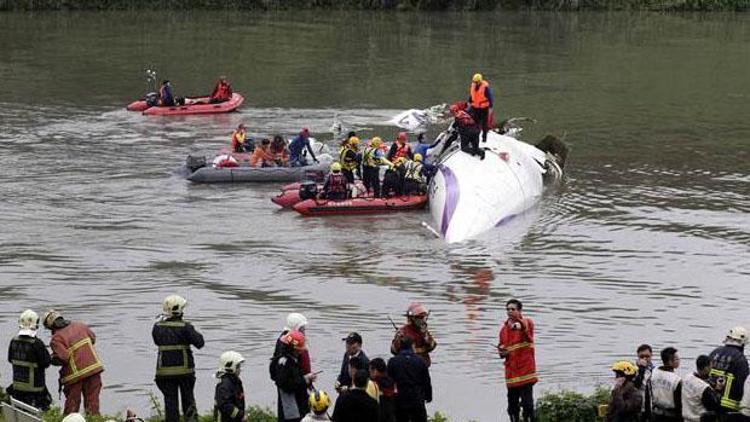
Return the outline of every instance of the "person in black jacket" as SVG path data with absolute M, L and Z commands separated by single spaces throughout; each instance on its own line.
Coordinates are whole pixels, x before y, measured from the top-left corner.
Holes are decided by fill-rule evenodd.
M 394 402 L 395 394 L 395 384 L 391 378 L 387 375 L 387 366 L 385 362 L 382 358 L 375 358 L 369 362 L 370 379 L 377 384 L 380 396 L 379 399 L 380 415 L 379 422 L 395 422 L 395 406 Z
M 724 346 L 718 348 L 711 352 L 710 357 L 712 365 L 712 369 L 710 375 L 709 383 L 714 385 L 722 380 L 726 383 L 727 387 L 723 392 L 721 399 L 721 405 L 724 411 L 733 412 L 737 412 L 740 408 L 740 402 L 743 396 L 744 385 L 749 372 L 748 362 L 744 354 L 744 347 L 747 342 L 747 331 L 742 327 L 734 327 L 729 332 L 724 341 Z
M 220 380 L 215 389 L 214 421 L 219 422 L 242 422 L 245 417 L 245 407 L 244 390 L 242 382 L 240 378 L 241 367 L 240 366 L 244 360 L 241 354 L 233 351 L 227 351 L 220 356 L 219 369 L 216 375 Z
M 279 355 L 272 359 L 273 372 L 272 377 L 276 383 L 278 394 L 278 420 L 286 422 L 299 422 L 309 411 L 309 403 L 308 388 L 317 377 L 314 373 L 305 375 L 300 364 L 300 356 L 305 347 L 305 339 L 304 334 L 298 331 L 291 331 L 282 337 L 281 341 L 283 345 Z
M 335 384 L 336 391 L 340 393 L 352 386 L 352 379 L 349 368 L 349 361 L 353 358 L 357 358 L 362 360 L 366 368 L 369 363 L 369 359 L 366 354 L 362 349 L 362 345 L 363 341 L 361 336 L 357 332 L 352 332 L 347 337 L 342 339 L 346 344 L 346 351 L 343 357 L 340 373 Z
M 377 401 L 368 395 L 366 390 L 369 380 L 368 370 L 361 369 L 357 371 L 354 376 L 354 387 L 347 392 L 340 395 L 336 402 L 332 419 L 335 422 L 379 422 L 379 407 Z
M 195 365 L 191 345 L 199 349 L 204 346 L 204 338 L 189 322 L 183 320 L 183 312 L 187 303 L 185 299 L 176 295 L 170 295 L 163 302 L 163 318 L 153 326 L 152 335 L 154 342 L 158 347 L 158 356 L 155 381 L 160 391 L 164 394 L 166 422 L 179 422 L 179 396 L 182 400 L 182 406 L 185 422 L 197 421 L 197 410 L 194 396 L 195 376 Z
M 401 422 L 425 422 L 427 418 L 425 403 L 432 402 L 432 389 L 430 375 L 426 364 L 423 359 L 414 353 L 411 337 L 401 336 L 399 353 L 389 360 L 387 367 L 388 374 L 396 384 L 397 393 L 395 399 L 396 421 Z
M 39 324 L 38 314 L 31 310 L 26 310 L 19 316 L 19 334 L 11 340 L 8 352 L 8 361 L 13 365 L 13 384 L 7 388 L 7 392 L 12 398 L 45 411 L 49 409 L 52 400 L 49 392 L 46 387 L 45 372 L 51 363 L 51 357 L 43 342 L 36 337 Z

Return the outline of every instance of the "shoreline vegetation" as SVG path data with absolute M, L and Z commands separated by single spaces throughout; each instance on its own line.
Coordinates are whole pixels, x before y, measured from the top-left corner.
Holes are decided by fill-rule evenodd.
M 670 12 L 695 11 L 750 11 L 750 0 L 0 0 L 0 11 L 63 11 L 86 10 L 241 10 L 266 11 L 289 10 L 381 10 L 406 11 L 477 11 L 510 10 L 570 11 L 632 10 Z
M 536 422 L 601 422 L 601 418 L 597 416 L 597 406 L 609 403 L 610 395 L 610 388 L 603 386 L 597 386 L 592 393 L 587 395 L 570 390 L 563 390 L 543 393 L 536 403 Z M 248 422 L 277 422 L 276 411 L 267 406 L 252 405 L 247 408 L 246 413 Z M 161 406 L 161 397 L 151 393 L 150 397 L 151 407 L 151 415 L 146 417 L 139 415 L 146 422 L 163 422 L 163 410 Z M 43 415 L 43 422 L 62 422 L 63 416 L 60 407 L 54 407 Z M 103 415 L 91 418 L 86 418 L 88 422 L 105 422 L 109 421 L 124 422 L 125 414 L 116 414 L 114 415 Z M 428 422 L 465 422 L 453 419 L 438 411 L 428 418 Z M 210 411 L 199 416 L 198 422 L 213 422 L 213 415 Z M 5 392 L 0 387 L 0 401 L 6 401 Z M 4 417 L 0 411 L 0 422 L 5 422 Z M 502 412 L 503 408 L 497 411 Z

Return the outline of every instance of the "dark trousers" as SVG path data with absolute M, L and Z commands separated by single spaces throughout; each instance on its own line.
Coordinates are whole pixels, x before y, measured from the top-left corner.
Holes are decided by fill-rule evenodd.
M 82 397 L 84 402 L 84 407 L 86 414 L 92 416 L 100 414 L 99 408 L 100 408 L 99 396 L 102 386 L 101 377 L 99 373 L 77 382 L 63 386 L 63 390 L 65 397 L 64 413 L 65 415 L 79 411 Z
M 534 421 L 534 415 L 533 383 L 524 386 L 509 388 L 507 389 L 508 408 L 507 410 L 512 420 L 518 420 L 521 408 L 523 408 L 524 421 Z
M 416 407 L 402 408 L 397 407 L 395 411 L 396 422 L 426 422 L 427 420 L 426 408 L 425 408 L 424 404 Z
M 472 110 L 472 116 L 477 123 L 481 126 L 482 136 L 482 141 L 486 143 L 487 135 L 489 128 L 489 108 L 477 108 Z
M 373 167 L 363 166 L 363 183 L 365 187 L 368 191 L 372 190 L 375 197 L 378 198 L 382 196 L 380 183 L 379 176 L 379 167 Z
M 651 422 L 678 422 L 683 421 L 681 417 L 674 416 L 658 415 L 654 414 L 651 418 Z
M 472 127 L 460 128 L 459 132 L 461 149 L 464 152 L 473 155 L 478 155 L 482 157 L 484 156 L 484 151 L 479 149 L 479 127 Z
M 197 410 L 194 395 L 194 388 L 196 380 L 195 376 L 183 376 L 185 377 L 163 378 L 156 379 L 157 386 L 164 395 L 165 409 L 165 418 L 166 422 L 180 422 L 179 405 L 179 397 L 181 397 L 183 414 L 185 422 L 197 421 Z
M 43 411 L 47 411 L 52 403 L 52 399 L 50 393 L 46 388 L 41 392 L 32 392 L 16 391 L 11 387 L 5 391 L 13 398 Z
M 347 180 L 348 183 L 352 183 L 353 184 L 355 180 L 353 170 L 342 169 L 342 173 Z
M 403 193 L 406 195 L 420 195 L 425 194 L 425 186 L 419 182 L 415 180 L 411 179 L 405 179 L 404 184 L 404 188 Z

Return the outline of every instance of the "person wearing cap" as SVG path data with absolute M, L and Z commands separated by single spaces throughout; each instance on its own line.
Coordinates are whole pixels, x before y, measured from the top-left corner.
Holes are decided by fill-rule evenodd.
M 298 331 L 305 334 L 308 321 L 306 317 L 299 313 L 289 313 L 287 316 L 283 330 L 277 339 L 273 356 L 275 357 L 280 355 L 284 347 L 282 340 L 290 331 Z M 312 372 L 311 365 L 311 360 L 308 349 L 306 348 L 300 352 L 300 365 L 305 375 Z
M 481 74 L 477 73 L 473 75 L 469 90 L 469 103 L 471 106 L 471 113 L 475 121 L 481 126 L 482 132 L 482 142 L 486 142 L 489 129 L 491 111 L 494 103 L 493 94 L 488 82 L 483 77 Z
M 216 376 L 218 380 L 215 390 L 214 411 L 214 421 L 219 422 L 243 422 L 245 419 L 245 403 L 244 388 L 240 378 L 241 366 L 245 359 L 240 353 L 232 351 L 226 351 L 220 357 L 219 362 L 219 366 Z
M 651 379 L 652 397 L 652 420 L 655 422 L 677 422 L 682 421 L 682 381 L 680 377 L 675 371 L 680 366 L 680 359 L 678 354 L 678 350 L 673 347 L 665 347 L 660 354 L 663 365 L 657 368 L 653 371 Z
M 361 156 L 359 152 L 359 138 L 355 136 L 351 136 L 348 140 L 340 149 L 339 154 L 339 162 L 342 168 L 342 172 L 348 183 L 354 183 L 355 177 L 355 171 L 360 179 L 360 168 Z
M 195 370 L 195 364 L 192 347 L 200 349 L 205 345 L 203 336 L 197 331 L 191 323 L 183 319 L 184 312 L 187 302 L 183 297 L 176 295 L 170 295 L 163 300 L 161 319 L 152 327 L 152 338 L 158 349 L 155 382 L 157 386 L 164 396 L 165 422 L 179 422 L 180 418 L 179 407 L 181 397 L 184 418 L 185 422 L 196 421 L 198 417 L 194 391 L 196 381 Z
M 726 386 L 721 398 L 721 403 L 722 409 L 728 412 L 736 412 L 740 410 L 740 402 L 743 396 L 745 382 L 748 378 L 749 369 L 747 360 L 744 354 L 744 348 L 747 341 L 747 332 L 744 327 L 737 326 L 731 329 L 724 339 L 724 345 L 717 348 L 708 355 L 711 360 L 712 368 L 710 372 L 710 383 L 715 384 L 719 379 L 723 379 Z
M 336 381 L 334 385 L 337 392 L 341 393 L 347 389 L 352 385 L 352 379 L 349 368 L 349 362 L 353 359 L 358 359 L 362 361 L 365 368 L 369 365 L 369 359 L 366 354 L 362 349 L 363 340 L 359 333 L 353 332 L 341 339 L 345 342 L 346 350 L 342 360 L 341 369 Z
M 399 338 L 398 354 L 390 359 L 387 365 L 387 372 L 389 376 L 396 384 L 395 413 L 397 421 L 426 422 L 427 418 L 425 403 L 432 402 L 432 385 L 428 367 L 424 360 L 414 353 L 412 339 L 406 335 Z
M 309 411 L 309 402 L 308 389 L 317 378 L 315 373 L 304 374 L 300 362 L 301 353 L 306 349 L 304 333 L 298 331 L 290 331 L 280 339 L 282 344 L 280 355 L 272 359 L 272 378 L 276 383 L 278 395 L 277 405 L 278 421 L 300 421 Z
M 88 326 L 82 322 L 66 320 L 57 310 L 50 310 L 44 315 L 43 325 L 52 332 L 50 347 L 52 351 L 52 365 L 61 366 L 59 383 L 65 395 L 63 414 L 67 415 L 79 411 L 83 395 L 84 407 L 87 415 L 99 415 L 99 395 L 102 387 L 101 374 L 105 369 L 95 349 L 96 336 Z
M 210 97 L 210 103 L 219 103 L 229 101 L 232 97 L 233 93 L 231 85 L 228 81 L 226 76 L 220 76 Z
M 46 385 L 46 369 L 51 365 L 51 357 L 44 344 L 37 336 L 37 331 L 39 327 L 39 318 L 37 313 L 31 310 L 26 310 L 20 316 L 18 322 L 19 330 L 17 335 L 11 340 L 8 351 L 8 360 L 13 366 L 13 381 L 6 391 L 12 398 L 45 411 L 49 409 L 52 399 Z
M 232 152 L 237 153 L 250 152 L 254 149 L 254 145 L 252 143 L 252 139 L 248 140 L 246 126 L 242 123 L 232 132 L 231 144 Z
M 612 391 L 610 401 L 607 407 L 606 422 L 638 422 L 642 404 L 642 395 L 635 386 L 633 381 L 637 372 L 636 366 L 630 362 L 626 361 L 621 361 L 613 363 L 612 370 L 615 375 L 615 385 Z M 515 422 L 520 419 L 511 417 L 511 422 Z M 529 418 L 524 420 L 533 420 Z
M 407 132 L 399 132 L 395 141 L 391 146 L 387 155 L 388 161 L 393 162 L 398 158 L 406 158 L 413 159 L 413 153 L 408 141 Z
M 396 356 L 400 351 L 402 337 L 407 337 L 411 339 L 414 353 L 422 358 L 428 368 L 431 364 L 431 360 L 430 353 L 436 348 L 437 344 L 428 328 L 427 319 L 430 313 L 425 306 L 418 302 L 414 302 L 410 304 L 405 315 L 407 318 L 407 323 L 397 330 L 391 344 L 391 353 Z
M 306 158 L 302 153 L 306 150 L 310 155 L 310 156 L 315 163 L 319 163 L 313 151 L 309 140 L 310 134 L 309 129 L 303 128 L 297 136 L 292 141 L 289 146 L 289 154 L 290 152 L 289 162 L 291 167 L 298 167 L 307 166 L 308 162 Z
M 534 410 L 533 387 L 537 380 L 534 341 L 534 321 L 530 318 L 524 317 L 522 313 L 523 305 L 518 299 L 511 299 L 506 302 L 506 310 L 507 318 L 500 330 L 497 347 L 500 358 L 504 359 L 505 379 L 507 390 L 508 413 L 512 421 L 520 421 L 520 412 L 523 407 L 523 421 L 534 421 Z

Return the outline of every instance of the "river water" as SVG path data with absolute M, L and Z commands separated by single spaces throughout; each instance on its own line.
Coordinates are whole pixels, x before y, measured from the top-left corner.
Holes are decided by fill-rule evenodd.
M 156 355 L 149 333 L 164 296 L 177 292 L 190 300 L 186 316 L 206 335 L 207 346 L 197 353 L 199 408 L 207 412 L 212 404 L 214 367 L 221 351 L 235 348 L 248 358 L 244 376 L 248 402 L 275 407 L 275 390 L 267 376 L 268 359 L 287 312 L 301 311 L 310 319 L 309 340 L 315 370 L 322 370 L 320 386 L 331 391 L 344 348 L 339 339 L 352 329 L 362 333 L 369 356 L 386 356 L 392 331 L 388 315 L 397 321 L 411 300 L 423 301 L 431 310 L 431 328 L 439 343 L 432 368 L 435 398 L 428 410 L 443 410 L 456 420 L 506 420 L 502 364 L 492 350 L 507 298 L 519 297 L 537 326 L 538 391 L 570 388 L 585 391 L 609 380 L 612 360 L 632 357 L 637 344 L 676 345 L 687 373 L 696 354 L 709 352 L 733 325 L 750 323 L 745 299 L 750 291 L 750 15 L 567 14 L 527 13 L 465 14 L 392 14 L 305 12 L 271 13 L 114 13 L 0 14 L 0 334 L 9 341 L 21 310 L 55 307 L 92 325 L 105 366 L 103 408 L 110 413 L 131 407 L 147 415 Z M 495 89 L 498 117 L 529 116 L 538 120 L 523 133 L 532 142 L 548 132 L 564 138 L 572 149 L 566 183 L 550 191 L 539 206 L 512 223 L 467 243 L 448 246 L 419 226 L 431 218 L 425 211 L 381 217 L 303 218 L 292 212 L 279 212 L 269 199 L 278 186 L 197 186 L 187 182 L 176 172 L 189 152 L 211 152 L 228 143 L 231 128 L 244 121 L 254 135 L 291 134 L 308 125 L 317 138 L 330 141 L 333 116 L 366 135 L 392 138 L 397 130 L 381 123 L 405 108 L 421 108 L 465 97 L 471 73 L 483 72 Z M 248 100 L 239 112 L 228 115 L 150 118 L 125 111 L 124 105 L 145 91 L 143 69 L 152 66 L 173 82 L 178 95 L 208 93 L 217 75 L 226 73 Z M 0 364 L 3 386 L 10 382 L 10 365 Z M 50 371 L 48 383 L 53 392 L 56 377 Z

